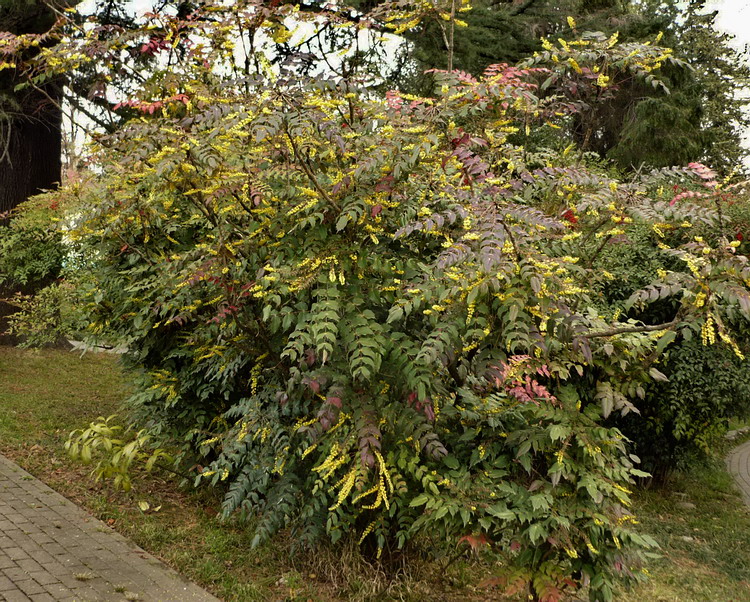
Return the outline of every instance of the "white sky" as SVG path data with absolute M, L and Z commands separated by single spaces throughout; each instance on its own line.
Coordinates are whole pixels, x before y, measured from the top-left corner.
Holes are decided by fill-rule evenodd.
M 734 45 L 739 50 L 743 50 L 747 52 L 750 47 L 750 0 L 715 0 L 707 3 L 708 10 L 718 10 L 717 26 L 730 34 L 735 35 Z M 745 146 L 750 146 L 750 131 L 746 130 L 744 135 L 745 141 Z M 750 157 L 745 163 L 750 168 Z
M 750 43 L 750 0 L 716 0 L 706 4 L 709 9 L 719 11 L 717 23 L 721 28 L 737 37 L 736 43 L 738 47 L 743 48 Z

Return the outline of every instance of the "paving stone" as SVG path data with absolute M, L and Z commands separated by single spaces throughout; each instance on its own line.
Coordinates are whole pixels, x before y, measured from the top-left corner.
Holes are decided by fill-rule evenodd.
M 54 557 L 46 552 L 43 548 L 46 547 L 46 544 L 38 544 L 37 548 L 32 555 L 32 559 L 38 563 L 43 564 L 47 563 L 54 562 Z
M 30 558 L 16 561 L 17 566 L 23 570 L 28 573 L 40 571 L 41 569 L 40 565 L 37 562 Z
M 30 572 L 29 575 L 32 579 L 41 585 L 49 585 L 60 582 L 55 575 L 42 571 L 38 572 Z
M 68 569 L 61 563 L 53 561 L 54 562 L 44 563 L 41 565 L 44 573 L 55 577 L 68 574 Z
M 17 562 L 20 560 L 28 558 L 28 555 L 18 544 L 17 547 L 9 547 L 4 550 L 6 555 L 12 560 Z
M 732 474 L 746 504 L 750 507 L 750 440 L 734 449 L 726 458 L 726 464 L 729 472 Z
M 4 592 L 0 594 L 5 602 L 28 602 L 30 599 L 22 591 L 18 590 L 12 590 L 14 591 Z
M 218 602 L 217 598 L 184 579 L 171 569 L 0 455 L 0 601 L 11 602 L 123 601 L 124 595 L 115 591 L 115 587 L 125 585 L 130 591 L 139 593 L 139 600 L 161 602 Z M 75 578 L 84 574 L 90 578 L 83 580 Z
M 26 572 L 21 569 L 17 567 L 13 567 L 2 570 L 2 574 L 14 582 L 14 583 L 28 578 Z
M 35 594 L 43 593 L 44 591 L 43 587 L 37 583 L 31 578 L 25 580 L 14 583 L 15 587 L 16 586 L 28 596 Z
M 71 595 L 70 590 L 66 587 L 59 583 L 55 583 L 57 584 L 52 584 L 43 586 L 46 592 L 50 594 L 54 598 L 52 599 L 58 600 Z

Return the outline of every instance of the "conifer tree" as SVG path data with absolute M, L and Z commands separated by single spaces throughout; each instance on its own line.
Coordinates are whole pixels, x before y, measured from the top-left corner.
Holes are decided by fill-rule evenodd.
M 653 89 L 639 82 L 623 83 L 611 102 L 581 113 L 573 123 L 569 134 L 583 149 L 611 159 L 623 169 L 636 168 L 643 164 L 658 167 L 702 160 L 724 172 L 741 163 L 748 153 L 742 144 L 742 129 L 750 124 L 745 109 L 749 101 L 740 94 L 750 76 L 745 56 L 732 47 L 730 37 L 716 27 L 716 12 L 708 12 L 705 0 L 692 0 L 687 4 L 675 1 L 582 0 L 476 0 L 471 11 L 462 16 L 468 27 L 455 29 L 454 68 L 478 75 L 489 65 L 500 62 L 515 63 L 520 58 L 541 49 L 541 38 L 555 39 L 570 32 L 570 22 L 580 31 L 601 31 L 608 35 L 618 32 L 620 41 L 653 39 L 661 34 L 660 44 L 674 49 L 675 56 L 687 62 L 692 69 L 664 65 L 662 76 L 669 90 Z M 428 70 L 447 68 L 447 52 L 437 24 L 426 22 L 423 27 L 409 34 L 407 50 L 415 66 L 411 72 L 402 72 L 395 85 L 419 93 L 428 93 L 434 84 Z

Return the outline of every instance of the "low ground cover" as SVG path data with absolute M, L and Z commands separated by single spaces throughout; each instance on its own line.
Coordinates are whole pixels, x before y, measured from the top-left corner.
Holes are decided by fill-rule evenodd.
M 388 580 L 382 572 L 366 577 L 357 552 L 289 557 L 288 544 L 282 536 L 267 545 L 251 550 L 249 529 L 216 520 L 219 498 L 206 492 L 198 493 L 177 489 L 172 475 L 155 473 L 137 476 L 133 491 L 126 493 L 88 479 L 88 468 L 67 460 L 62 446 L 69 432 L 102 414 L 114 413 L 128 391 L 114 356 L 103 354 L 80 355 L 62 350 L 31 351 L 0 346 L 0 451 L 28 470 L 194 580 L 226 600 L 250 600 L 423 599 L 425 595 L 437 600 L 468 599 L 498 599 L 497 592 L 478 587 L 490 572 L 471 557 L 457 559 L 444 572 L 442 565 L 412 557 L 398 577 Z M 649 565 L 650 582 L 617 597 L 626 602 L 646 600 L 662 601 L 739 600 L 750 597 L 750 518 L 719 458 L 672 477 L 668 489 L 644 490 L 636 494 L 636 510 L 644 532 L 654 534 L 662 547 L 663 557 Z M 717 456 L 723 456 L 734 443 L 717 445 Z M 149 508 L 144 512 L 138 502 L 148 502 Z

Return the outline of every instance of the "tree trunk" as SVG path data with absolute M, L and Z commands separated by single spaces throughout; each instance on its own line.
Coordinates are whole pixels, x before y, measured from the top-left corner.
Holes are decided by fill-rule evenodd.
M 62 130 L 62 80 L 50 81 L 38 88 L 26 87 L 16 88 L 22 81 L 13 69 L 8 68 L 0 72 L 0 228 L 6 227 L 12 210 L 31 196 L 59 185 L 61 174 Z M 16 35 L 25 34 L 39 34 L 49 31 L 57 18 L 45 0 L 0 0 L 0 30 Z M 0 288 L 0 344 L 16 343 L 15 339 L 7 334 L 7 318 L 16 310 L 15 306 L 3 299 L 10 299 L 14 293 L 21 292 L 20 287 L 7 284 Z M 36 54 L 38 48 L 16 58 L 20 63 Z M 77 0 L 57 2 L 60 8 L 76 4 Z M 55 43 L 51 40 L 42 45 Z
M 3 219 L 3 215 L 31 196 L 45 189 L 53 188 L 61 179 L 62 115 L 59 107 L 62 96 L 61 81 L 46 82 L 40 89 L 28 87 L 16 89 L 17 85 L 24 82 L 13 69 L 4 69 L 0 74 L 0 223 Z M 0 0 L 0 30 L 14 35 L 29 34 L 41 34 L 50 30 L 56 19 L 55 13 L 45 0 Z M 38 48 L 25 51 L 14 60 L 22 63 L 38 52 Z M 72 5 L 75 1 L 64 0 L 54 2 L 61 8 Z M 41 46 L 55 43 L 50 39 Z
M 29 197 L 47 189 L 53 188 L 59 183 L 61 175 L 61 136 L 62 114 L 56 103 L 60 94 L 51 88 L 46 91 L 50 98 L 39 92 L 29 95 L 24 104 L 29 111 L 26 115 L 16 116 L 2 125 L 0 140 L 7 145 L 7 151 L 0 163 L 0 215 L 11 210 Z

